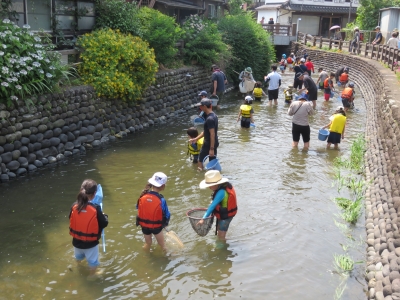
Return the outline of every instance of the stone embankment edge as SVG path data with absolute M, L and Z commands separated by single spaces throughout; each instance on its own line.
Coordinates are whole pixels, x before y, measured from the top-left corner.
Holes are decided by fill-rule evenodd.
M 366 119 L 365 137 L 367 142 L 367 150 L 365 154 L 365 164 L 366 180 L 369 184 L 365 196 L 365 225 L 367 233 L 366 258 L 366 280 L 368 284 L 367 299 L 386 300 L 393 300 L 400 299 L 400 234 L 399 230 L 400 212 L 400 153 L 399 149 L 400 133 L 399 125 L 400 119 L 400 85 L 394 73 L 380 63 L 367 58 L 318 50 L 306 49 L 316 67 L 322 67 L 327 71 L 335 71 L 341 66 L 346 65 L 350 67 L 350 80 L 355 82 L 362 94 L 367 108 Z M 294 44 L 292 50 L 297 50 L 298 45 Z
M 209 90 L 211 84 L 209 71 L 198 67 L 188 67 L 180 69 L 156 73 L 156 83 L 147 89 L 141 101 L 133 103 L 126 103 L 119 100 L 99 99 L 91 86 L 80 86 L 67 89 L 62 92 L 31 97 L 31 105 L 26 106 L 24 101 L 20 100 L 9 108 L 0 103 L 0 182 L 6 182 L 13 178 L 35 171 L 39 168 L 54 165 L 68 157 L 77 154 L 85 153 L 87 149 L 99 147 L 127 134 L 136 132 L 153 125 L 162 124 L 168 120 L 193 109 L 194 103 L 198 102 L 198 92 L 202 90 Z M 190 121 L 188 117 L 188 126 Z

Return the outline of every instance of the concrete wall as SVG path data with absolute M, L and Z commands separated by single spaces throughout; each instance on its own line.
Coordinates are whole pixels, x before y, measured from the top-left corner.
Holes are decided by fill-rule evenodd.
M 116 139 L 157 124 L 164 123 L 168 118 L 172 118 L 192 108 L 194 103 L 198 102 L 198 90 L 210 90 L 210 72 L 201 68 L 184 68 L 167 72 L 157 73 L 155 85 L 149 88 L 144 95 L 142 101 L 130 104 L 124 103 L 120 101 L 97 98 L 93 88 L 85 86 L 71 88 L 59 93 L 32 97 L 33 105 L 29 107 L 25 106 L 24 101 L 20 100 L 17 104 L 7 108 L 4 104 L 0 104 L 0 181 L 4 182 L 28 172 L 32 172 L 48 164 L 54 164 L 70 156 L 84 152 L 88 149 L 100 146 Z
M 368 148 L 365 154 L 366 176 L 366 181 L 371 183 L 366 192 L 365 199 L 365 208 L 367 238 L 366 245 L 366 280 L 368 284 L 368 299 L 396 300 L 400 298 L 400 184 L 400 100 L 398 96 L 398 81 L 394 73 L 377 62 L 370 59 L 329 52 L 307 49 L 316 67 L 322 66 L 327 70 L 335 70 L 339 67 L 346 65 L 350 67 L 350 74 L 351 78 L 362 92 L 367 108 L 365 136 Z

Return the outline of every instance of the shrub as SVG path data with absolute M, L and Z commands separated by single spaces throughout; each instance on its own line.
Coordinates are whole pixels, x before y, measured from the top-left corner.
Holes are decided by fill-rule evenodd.
M 123 34 L 118 30 L 114 31 L 110 29 L 102 29 L 80 37 L 77 42 L 77 45 L 82 48 L 81 58 L 83 62 L 78 69 L 84 82 L 94 87 L 98 96 L 104 96 L 110 98 L 119 98 L 123 100 L 135 100 L 139 98 L 144 90 L 154 81 L 154 76 L 158 68 L 155 58 L 153 49 L 149 49 L 148 44 L 139 37 L 135 37 L 129 34 Z
M 175 22 L 175 18 L 166 15 L 156 10 L 146 7 L 144 7 L 139 9 L 137 17 L 140 23 L 142 34 L 143 32 L 143 39 L 149 43 L 150 47 L 154 49 L 156 59 L 159 63 L 166 64 L 173 62 L 178 51 L 178 50 L 175 46 L 176 42 L 180 39 L 182 31 L 179 25 Z
M 225 70 L 232 79 L 233 77 L 235 84 L 239 83 L 238 75 L 234 71 L 238 72 L 242 71 L 245 67 L 252 67 L 253 75 L 256 80 L 262 80 L 263 76 L 270 72 L 271 60 L 275 61 L 275 51 L 270 39 L 269 34 L 258 24 L 254 20 L 250 14 L 243 14 L 241 15 L 227 16 L 219 21 L 218 28 L 223 34 L 223 41 L 232 47 L 233 56 L 237 59 Z
M 48 53 L 48 51 L 53 49 L 53 46 L 46 36 L 39 36 L 28 30 L 30 26 L 25 24 L 24 29 L 14 25 L 10 20 L 6 19 L 0 23 L 0 102 L 10 104 L 18 99 L 38 93 L 51 91 L 55 85 L 59 84 L 60 80 L 68 77 L 68 66 L 61 65 L 59 53 Z
M 219 62 L 224 59 L 229 59 L 231 57 L 231 53 L 227 45 L 223 42 L 221 33 L 218 30 L 217 25 L 209 21 L 205 21 L 197 15 L 192 15 L 187 18 L 183 25 L 185 46 L 184 51 L 184 57 L 186 62 L 189 63 L 194 60 L 199 64 L 208 67 L 215 62 Z
M 135 2 L 130 3 L 123 0 L 97 0 L 95 6 L 96 16 L 96 20 L 95 29 L 109 28 L 114 29 L 119 29 L 123 33 L 129 33 L 136 36 L 142 36 L 139 20 L 137 18 L 138 9 Z

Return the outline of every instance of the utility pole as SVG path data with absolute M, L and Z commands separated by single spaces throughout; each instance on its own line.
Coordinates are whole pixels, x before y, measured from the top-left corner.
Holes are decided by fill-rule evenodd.
M 350 0 L 349 13 L 348 19 L 348 23 L 352 22 L 351 21 L 351 14 L 352 4 L 353 0 Z

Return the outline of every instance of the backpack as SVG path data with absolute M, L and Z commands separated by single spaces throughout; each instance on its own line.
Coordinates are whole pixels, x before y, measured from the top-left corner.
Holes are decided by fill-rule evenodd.
M 287 59 L 287 63 L 292 64 L 293 63 L 293 59 L 290 57 Z

